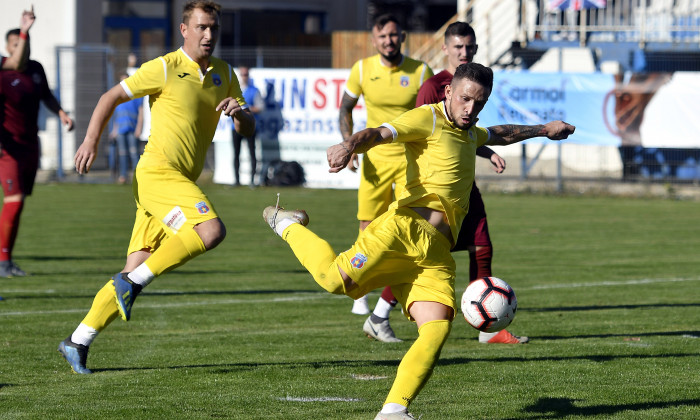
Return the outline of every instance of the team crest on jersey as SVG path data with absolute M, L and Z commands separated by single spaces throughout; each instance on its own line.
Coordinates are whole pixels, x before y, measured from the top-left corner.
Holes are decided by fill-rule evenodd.
M 212 79 L 215 86 L 219 86 L 223 83 L 222 82 L 220 75 L 216 74 L 213 74 Z
M 210 209 L 205 201 L 201 201 L 195 204 L 195 206 L 200 214 L 204 214 L 208 213 Z
M 367 257 L 361 253 L 358 252 L 351 260 L 351 263 L 355 268 L 359 269 L 363 268 L 363 267 L 367 261 Z
M 408 76 L 401 76 L 400 81 L 400 85 L 403 87 L 408 87 L 410 83 L 410 80 Z

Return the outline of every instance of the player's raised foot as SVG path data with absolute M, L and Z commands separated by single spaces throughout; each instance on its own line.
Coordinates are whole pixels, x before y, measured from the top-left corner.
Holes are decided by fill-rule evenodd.
M 307 214 L 304 210 L 287 210 L 279 206 L 279 194 L 278 194 L 276 206 L 269 206 L 264 209 L 263 214 L 263 218 L 268 224 L 278 235 L 282 236 L 282 232 L 291 224 L 296 223 L 306 226 L 309 222 L 309 218 Z
M 134 302 L 142 287 L 141 285 L 133 283 L 128 277 L 128 273 L 117 273 L 112 278 L 112 283 L 114 287 L 117 305 L 121 318 L 125 321 L 129 321 L 131 316 L 131 310 Z
M 0 277 L 10 278 L 11 277 L 20 277 L 27 276 L 27 273 L 20 268 L 11 260 L 4 261 L 0 261 Z
M 367 295 L 353 301 L 353 305 L 351 311 L 353 314 L 362 315 L 366 315 L 370 313 L 370 308 L 369 308 Z
M 512 334 L 505 329 L 495 333 L 490 333 L 480 332 L 479 337 L 479 342 L 486 344 L 524 344 L 529 342 L 529 337 L 525 336 L 517 336 Z
M 84 345 L 73 343 L 69 336 L 59 344 L 58 349 L 62 356 L 70 365 L 73 372 L 80 374 L 90 374 L 93 372 L 86 367 L 86 363 L 89 347 Z
M 417 420 L 414 416 L 406 410 L 398 412 L 392 413 L 378 413 L 374 420 Z
M 372 321 L 372 316 L 368 317 L 363 326 L 363 330 L 368 337 L 373 338 L 379 341 L 387 343 L 401 342 L 404 341 L 396 337 L 394 332 L 390 325 L 389 320 L 387 319 L 383 321 L 376 323 Z

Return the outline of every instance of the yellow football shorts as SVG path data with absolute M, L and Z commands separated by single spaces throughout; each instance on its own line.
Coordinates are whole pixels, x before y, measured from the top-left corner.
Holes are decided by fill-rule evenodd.
M 406 178 L 406 160 L 388 161 L 372 160 L 365 154 L 362 158 L 360 183 L 358 190 L 358 211 L 357 216 L 358 220 L 372 221 L 378 217 L 386 211 L 391 203 L 402 193 L 405 188 Z
M 413 320 L 408 311 L 412 303 L 418 301 L 431 301 L 441 303 L 453 309 L 453 318 L 456 311 L 455 292 L 454 288 L 456 264 L 450 253 L 451 244 L 447 238 L 437 230 L 426 220 L 409 208 L 390 209 L 375 220 L 361 233 L 353 246 L 338 256 L 336 262 L 358 286 L 347 293 L 349 297 L 356 299 L 373 290 L 389 285 L 396 298 L 401 304 L 405 315 L 409 320 Z
M 196 184 L 174 168 L 164 166 L 152 167 L 137 167 L 133 181 L 133 191 L 137 206 L 135 221 L 127 255 L 140 250 L 152 252 L 159 247 L 161 242 L 169 236 L 175 234 L 183 228 L 191 228 L 198 224 L 218 217 L 213 206 L 207 197 Z

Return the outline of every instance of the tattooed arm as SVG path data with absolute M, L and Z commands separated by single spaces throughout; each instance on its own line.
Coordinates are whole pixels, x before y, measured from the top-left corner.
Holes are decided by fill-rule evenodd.
M 344 141 L 348 140 L 353 134 L 353 122 L 352 111 L 357 103 L 359 98 L 353 98 L 345 92 L 341 100 L 339 115 L 339 126 L 342 137 Z M 356 171 L 359 166 L 359 160 L 357 154 L 353 154 L 347 165 L 347 168 L 354 172 Z
M 543 125 L 514 125 L 510 124 L 487 127 L 492 134 L 486 145 L 508 145 L 532 138 L 537 137 L 546 137 L 552 140 L 558 140 L 565 139 L 570 135 L 574 133 L 575 127 L 562 121 L 553 121 Z

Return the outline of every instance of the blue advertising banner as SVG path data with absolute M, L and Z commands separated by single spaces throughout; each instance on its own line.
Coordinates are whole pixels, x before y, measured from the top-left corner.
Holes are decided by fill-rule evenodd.
M 614 102 L 608 105 L 610 109 L 606 109 L 606 97 L 615 86 L 615 79 L 610 75 L 605 74 L 537 73 L 500 71 L 494 73 L 494 88 L 487 104 L 479 118 L 479 125 L 486 126 L 505 124 L 539 124 L 554 120 L 563 120 L 576 126 L 576 133 L 566 141 L 570 142 L 593 145 L 611 145 L 616 146 L 620 144 L 620 138 L 608 128 L 604 114 L 608 113 L 608 121 L 614 120 L 613 109 Z M 530 142 L 545 141 L 535 139 Z

